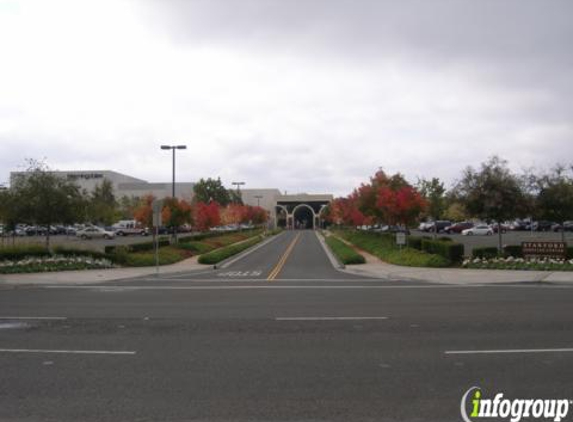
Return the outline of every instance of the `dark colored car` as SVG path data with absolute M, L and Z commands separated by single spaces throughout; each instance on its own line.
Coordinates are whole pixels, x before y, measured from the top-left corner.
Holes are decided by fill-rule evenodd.
M 532 223 L 531 228 L 531 230 L 536 231 L 548 231 L 552 230 L 552 225 L 553 227 L 554 223 L 549 221 L 543 220 L 539 220 L 541 221 L 536 221 Z
M 501 227 L 501 231 L 502 233 L 506 233 L 510 229 L 509 225 L 505 224 L 502 224 L 494 223 L 489 226 L 493 229 L 494 233 L 498 233 L 499 227 Z
M 433 232 L 442 233 L 446 228 L 451 226 L 453 222 L 446 220 L 437 220 L 437 221 L 430 223 L 425 231 L 429 232 Z
M 565 221 L 563 224 L 563 225 L 557 223 L 552 225 L 551 230 L 555 231 L 553 232 L 557 232 L 561 231 L 562 228 L 563 230 L 564 231 L 573 231 L 573 221 Z
M 470 222 L 459 222 L 445 228 L 444 231 L 445 232 L 449 234 L 456 233 L 461 233 L 462 231 L 463 230 L 471 228 L 475 225 L 474 224 Z

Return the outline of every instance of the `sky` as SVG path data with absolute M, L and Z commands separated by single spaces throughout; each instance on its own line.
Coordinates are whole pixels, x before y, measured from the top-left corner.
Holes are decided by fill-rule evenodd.
M 381 168 L 388 173 L 402 172 L 409 181 L 437 176 L 449 187 L 467 166 L 477 167 L 494 154 L 506 159 L 516 173 L 529 168 L 544 169 L 573 162 L 573 0 L 164 0 L 32 1 L 0 0 L 0 184 L 8 184 L 10 172 L 24 169 L 26 158 L 43 159 L 56 170 L 113 170 L 153 182 L 171 181 L 171 155 L 159 145 L 186 144 L 188 149 L 177 153 L 177 180 L 190 182 L 209 177 L 220 177 L 229 188 L 234 181 L 245 181 L 245 188 L 278 188 L 289 193 L 303 192 L 345 195 Z

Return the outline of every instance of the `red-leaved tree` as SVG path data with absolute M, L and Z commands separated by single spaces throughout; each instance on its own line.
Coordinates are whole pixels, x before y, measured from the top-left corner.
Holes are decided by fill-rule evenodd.
M 213 201 L 208 204 L 201 202 L 197 203 L 194 208 L 194 212 L 195 228 L 200 231 L 206 231 L 213 227 L 219 226 L 221 223 L 220 209 L 218 203 Z

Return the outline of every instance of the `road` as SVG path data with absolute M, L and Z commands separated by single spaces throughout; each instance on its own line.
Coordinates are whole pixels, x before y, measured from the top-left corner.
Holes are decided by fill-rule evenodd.
M 485 398 L 502 391 L 509 398 L 573 398 L 573 288 L 554 285 L 514 285 L 471 287 L 366 279 L 340 272 L 332 266 L 313 231 L 287 232 L 225 269 L 211 269 L 160 279 L 139 279 L 94 286 L 13 288 L 0 291 L 0 420 L 25 421 L 459 421 L 461 396 L 472 386 L 480 386 Z

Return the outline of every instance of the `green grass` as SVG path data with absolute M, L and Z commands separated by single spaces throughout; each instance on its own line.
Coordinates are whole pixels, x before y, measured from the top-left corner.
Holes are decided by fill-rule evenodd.
M 213 265 L 218 263 L 249 248 L 263 240 L 265 238 L 261 235 L 254 237 L 249 239 L 243 242 L 234 244 L 221 248 L 212 251 L 202 255 L 200 255 L 198 262 L 202 264 L 208 264 Z
M 400 250 L 396 244 L 394 236 L 375 233 L 365 233 L 349 230 L 335 231 L 336 235 L 343 238 L 358 247 L 368 252 L 386 262 L 397 265 L 416 267 L 446 267 L 450 266 L 450 262 L 442 256 L 431 254 L 411 248 L 405 247 Z
M 344 265 L 348 265 L 361 264 L 365 263 L 365 257 L 358 253 L 351 247 L 339 239 L 334 236 L 329 236 L 324 239 L 331 250 Z

